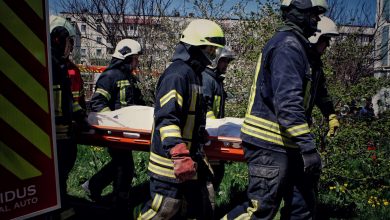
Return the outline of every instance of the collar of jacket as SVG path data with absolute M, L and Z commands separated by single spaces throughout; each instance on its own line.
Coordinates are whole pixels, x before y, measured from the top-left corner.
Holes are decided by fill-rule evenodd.
M 288 21 L 286 21 L 285 24 L 278 28 L 277 31 L 291 31 L 297 35 L 299 40 L 304 43 L 305 47 L 308 47 L 310 44 L 309 40 L 303 35 L 303 30 L 298 26 L 292 22 Z
M 210 62 L 205 56 L 199 48 L 199 47 L 194 46 L 184 43 L 181 42 L 176 46 L 174 54 L 172 58 L 172 63 L 176 60 L 181 60 L 187 63 L 193 68 L 195 72 L 200 73 L 206 68 L 206 66 L 210 64 Z
M 225 79 L 224 75 L 220 74 L 218 70 L 217 69 L 213 69 L 208 67 L 206 67 L 205 72 L 209 75 L 215 79 L 219 81 L 223 81 Z
M 112 70 L 112 69 L 116 69 L 120 70 L 123 74 L 127 74 L 127 73 L 132 76 L 131 71 L 132 68 L 130 64 L 129 63 L 125 63 L 124 60 L 118 59 L 113 57 L 110 63 L 106 69 L 105 71 Z

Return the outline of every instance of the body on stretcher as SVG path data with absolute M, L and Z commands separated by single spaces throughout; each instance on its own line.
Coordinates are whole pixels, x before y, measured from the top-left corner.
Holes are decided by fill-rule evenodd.
M 151 133 L 153 121 L 153 108 L 144 106 L 130 106 L 113 112 L 93 113 L 89 114 L 89 121 L 92 126 L 89 132 L 80 133 L 77 138 L 79 144 L 128 149 L 140 151 L 149 151 L 151 140 Z M 242 119 L 232 118 L 225 118 L 223 119 L 208 119 L 206 128 L 209 134 L 207 143 L 205 143 L 204 149 L 206 154 L 209 159 L 215 159 L 231 161 L 244 161 L 243 152 L 239 135 L 242 122 Z

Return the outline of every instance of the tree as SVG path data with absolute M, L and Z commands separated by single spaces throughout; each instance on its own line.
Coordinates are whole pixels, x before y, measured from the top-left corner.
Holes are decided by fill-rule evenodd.
M 327 54 L 326 59 L 327 69 L 330 74 L 328 77 L 331 83 L 340 82 L 347 88 L 365 77 L 372 77 L 377 70 L 376 66 L 381 65 L 383 59 L 387 59 L 387 55 L 389 51 L 388 42 L 389 39 L 384 37 L 384 34 L 388 35 L 388 32 L 383 34 L 383 30 L 386 29 L 383 17 L 384 13 L 383 8 L 384 6 L 379 3 L 377 13 L 373 22 L 370 10 L 366 10 L 369 6 L 367 1 L 360 0 L 353 3 L 357 5 L 352 8 L 348 6 L 348 2 L 339 0 L 329 0 L 329 12 L 326 14 L 340 25 L 339 30 L 341 36 L 335 39 L 332 45 L 332 49 Z

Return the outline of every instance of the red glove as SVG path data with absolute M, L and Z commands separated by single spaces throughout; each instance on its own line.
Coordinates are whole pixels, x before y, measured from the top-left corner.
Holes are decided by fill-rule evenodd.
M 192 179 L 196 174 L 196 164 L 192 159 L 190 156 L 189 151 L 184 143 L 183 143 L 175 145 L 173 148 L 170 149 L 171 160 L 172 158 L 174 165 L 174 173 L 177 178 L 181 181 L 184 181 Z

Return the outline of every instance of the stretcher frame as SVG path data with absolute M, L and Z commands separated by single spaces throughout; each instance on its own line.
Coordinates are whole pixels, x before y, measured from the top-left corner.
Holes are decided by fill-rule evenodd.
M 149 130 L 128 128 L 124 127 L 116 127 L 96 125 L 92 125 L 89 132 L 83 132 L 78 134 L 77 139 L 78 144 L 98 146 L 114 148 L 125 149 L 148 152 L 151 144 L 151 131 Z M 244 161 L 244 153 L 241 144 L 241 139 L 236 137 L 213 136 L 209 136 L 208 141 L 204 146 L 204 150 L 208 158 L 213 160 L 236 161 Z

